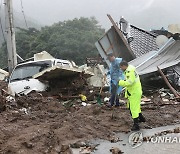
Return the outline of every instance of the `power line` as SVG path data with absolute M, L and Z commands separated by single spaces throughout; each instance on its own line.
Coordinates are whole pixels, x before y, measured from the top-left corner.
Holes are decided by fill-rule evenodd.
M 0 25 L 3 37 L 5 44 L 6 42 L 5 35 L 3 30 L 2 21 L 1 14 L 3 13 L 0 13 Z M 0 8 L 0 12 L 2 12 L 2 3 L 3 5 L 2 0 L 1 1 Z
M 21 4 L 21 8 L 23 16 L 27 29 L 29 28 L 27 22 L 24 11 L 24 9 L 23 5 L 22 0 L 20 0 Z

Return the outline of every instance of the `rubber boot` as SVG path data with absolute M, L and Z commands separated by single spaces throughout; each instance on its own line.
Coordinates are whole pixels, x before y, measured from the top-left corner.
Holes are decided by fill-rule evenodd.
M 119 107 L 120 105 L 119 98 L 117 94 L 116 97 L 116 101 L 115 99 L 116 104 L 115 107 Z
M 116 95 L 112 94 L 110 100 L 110 102 L 111 108 L 114 104 L 114 100 L 115 102 Z
M 133 131 L 139 131 L 140 130 L 139 126 L 138 122 L 139 124 L 139 118 L 140 117 L 136 118 L 133 119 L 134 123 L 132 128 L 130 129 Z
M 142 113 L 139 113 L 139 122 L 146 122 L 146 120 L 144 116 L 143 117 Z

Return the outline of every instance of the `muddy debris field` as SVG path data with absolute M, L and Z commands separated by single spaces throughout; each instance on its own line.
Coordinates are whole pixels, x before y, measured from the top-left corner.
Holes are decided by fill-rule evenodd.
M 41 93 L 32 93 L 26 96 L 20 96 L 15 98 L 15 100 L 6 99 L 7 96 L 1 91 L 0 110 L 0 153 L 4 154 L 29 153 L 27 154 L 53 153 L 51 154 L 59 153 L 63 153 L 63 148 L 71 146 L 71 144 L 77 141 L 86 141 L 97 138 L 104 139 L 111 141 L 115 133 L 122 132 L 128 133 L 132 125 L 132 121 L 131 118 L 124 102 L 122 102 L 122 106 L 115 108 L 108 108 L 105 104 L 99 105 L 96 99 L 93 101 L 87 101 L 84 103 L 79 99 L 75 98 L 65 101 L 59 97 L 51 96 Z M 180 107 L 179 102 L 170 100 L 168 102 L 160 101 L 159 98 L 148 100 L 148 97 L 143 99 L 142 109 L 143 113 L 147 120 L 147 122 L 140 125 L 143 128 L 150 129 L 156 127 L 176 124 L 180 124 Z M 1 90 L 7 88 L 6 84 L 2 81 L 1 86 Z

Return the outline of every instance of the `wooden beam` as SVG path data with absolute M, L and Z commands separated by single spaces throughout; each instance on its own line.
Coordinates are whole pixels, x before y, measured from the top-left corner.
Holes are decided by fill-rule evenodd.
M 180 97 L 179 93 L 172 87 L 167 78 L 159 67 L 157 67 L 159 72 L 167 85 L 170 89 L 177 99 L 179 99 Z

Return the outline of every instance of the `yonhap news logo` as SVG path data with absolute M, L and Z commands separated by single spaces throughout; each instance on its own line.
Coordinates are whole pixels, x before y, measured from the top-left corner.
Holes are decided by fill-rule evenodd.
M 176 143 L 180 144 L 180 135 L 179 133 L 175 134 L 177 136 L 170 136 L 166 135 L 162 136 L 157 136 L 143 137 L 143 133 L 141 132 L 132 132 L 134 133 L 130 134 L 129 139 L 129 143 L 132 148 L 134 148 L 138 147 L 144 143 L 142 142 L 149 144 L 147 143 L 159 144 L 163 143 L 172 144 Z
M 170 136 L 156 136 L 152 137 L 146 137 L 146 142 L 149 143 L 155 143 L 153 144 L 158 143 L 180 143 L 180 136 L 172 136 L 174 137 Z
M 142 146 L 143 140 L 143 136 L 142 132 L 135 132 L 131 134 L 130 133 L 129 139 L 129 143 L 132 148 L 135 148 L 140 146 L 141 144 Z

